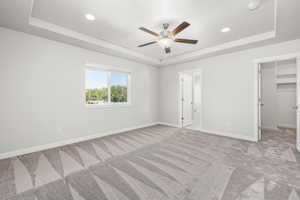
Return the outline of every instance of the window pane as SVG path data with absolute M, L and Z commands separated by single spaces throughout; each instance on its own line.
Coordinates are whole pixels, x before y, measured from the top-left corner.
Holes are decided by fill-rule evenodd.
M 118 73 L 112 72 L 111 75 L 111 102 L 114 103 L 124 103 L 128 102 L 128 74 Z
M 85 89 L 86 100 L 86 104 L 103 104 L 108 102 L 108 72 L 92 70 L 86 70 Z

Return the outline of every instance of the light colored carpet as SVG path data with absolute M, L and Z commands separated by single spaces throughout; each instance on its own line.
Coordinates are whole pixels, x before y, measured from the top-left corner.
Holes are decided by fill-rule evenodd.
M 263 140 L 258 144 L 211 135 L 190 130 L 180 129 L 163 126 L 153 126 L 99 139 L 17 157 L 0 161 L 0 199 L 11 200 L 172 200 L 300 200 L 300 155 L 295 149 L 295 133 L 286 131 L 280 132 L 264 131 Z

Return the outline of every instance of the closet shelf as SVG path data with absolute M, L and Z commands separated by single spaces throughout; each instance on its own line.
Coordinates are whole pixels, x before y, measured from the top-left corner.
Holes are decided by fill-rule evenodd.
M 296 83 L 297 82 L 296 78 L 279 78 L 281 79 L 276 79 L 276 84 L 289 84 Z
M 292 73 L 288 73 L 284 74 L 277 74 L 277 78 L 296 78 L 296 74 Z

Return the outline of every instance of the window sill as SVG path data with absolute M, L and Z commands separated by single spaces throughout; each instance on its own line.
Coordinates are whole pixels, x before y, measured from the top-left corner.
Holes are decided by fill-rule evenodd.
M 129 107 L 133 105 L 130 103 L 113 103 L 111 104 L 85 104 L 86 108 L 96 109 L 109 108 L 124 107 Z

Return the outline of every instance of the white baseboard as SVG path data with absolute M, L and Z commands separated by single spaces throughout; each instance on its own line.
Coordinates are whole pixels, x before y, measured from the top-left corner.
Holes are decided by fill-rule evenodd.
M 95 134 L 66 140 L 48 144 L 36 146 L 9 152 L 3 153 L 0 154 L 0 160 L 27 154 L 45 150 L 59 147 L 72 144 L 86 141 L 111 135 L 118 134 L 124 132 L 147 127 L 160 124 L 160 125 L 164 125 L 179 128 L 181 127 L 177 124 L 174 124 L 162 122 L 154 122 L 156 123 L 151 123 L 133 127 L 120 129 L 120 130 L 105 132 L 107 133 Z M 203 130 L 197 130 L 199 131 L 211 134 L 222 136 L 244 140 L 257 142 L 257 140 L 253 137 L 245 136 L 229 133 L 227 133 L 215 131 L 206 130 L 202 129 Z M 298 147 L 299 152 L 300 151 L 300 147 Z
M 279 131 L 278 130 L 277 126 L 274 127 L 270 126 L 262 126 L 262 130 L 270 130 L 273 131 L 271 130 L 275 131 L 273 130 L 277 131 L 275 130 Z
M 169 126 L 179 128 L 181 128 L 180 125 L 176 124 L 167 123 L 163 122 L 157 122 L 157 124 Z
M 159 124 L 161 124 L 157 122 L 153 123 L 151 123 L 138 126 L 136 126 L 128 128 L 124 128 L 119 130 L 106 132 L 107 133 L 101 133 L 80 137 L 75 138 L 73 139 L 69 139 L 53 143 L 42 145 L 31 147 L 9 152 L 3 153 L 0 154 L 0 160 L 18 156 L 22 155 L 36 152 L 59 147 L 72 144 L 86 141 L 110 135 L 118 134 L 124 132 L 147 127 Z
M 191 122 L 187 122 L 183 124 L 183 127 L 191 126 L 193 123 Z
M 229 133 L 217 131 L 213 131 L 209 130 L 201 129 L 202 130 L 198 130 L 198 131 L 210 134 L 221 136 L 237 139 L 249 141 L 253 142 L 257 142 L 257 139 L 253 136 L 254 137 L 249 136 L 239 135 L 240 134 Z
M 253 134 L 253 137 L 249 136 L 239 135 L 231 133 L 227 133 L 219 131 L 215 131 L 202 129 L 196 129 L 198 130 L 194 129 L 197 131 L 198 131 L 210 134 L 221 136 L 233 138 L 243 140 L 254 142 L 257 142 L 258 140 Z M 180 128 L 181 128 L 178 124 L 174 124 L 162 122 L 158 122 L 158 124 L 169 126 Z
M 277 128 L 290 129 L 294 129 L 298 128 L 294 125 L 288 124 L 281 124 L 277 125 Z

